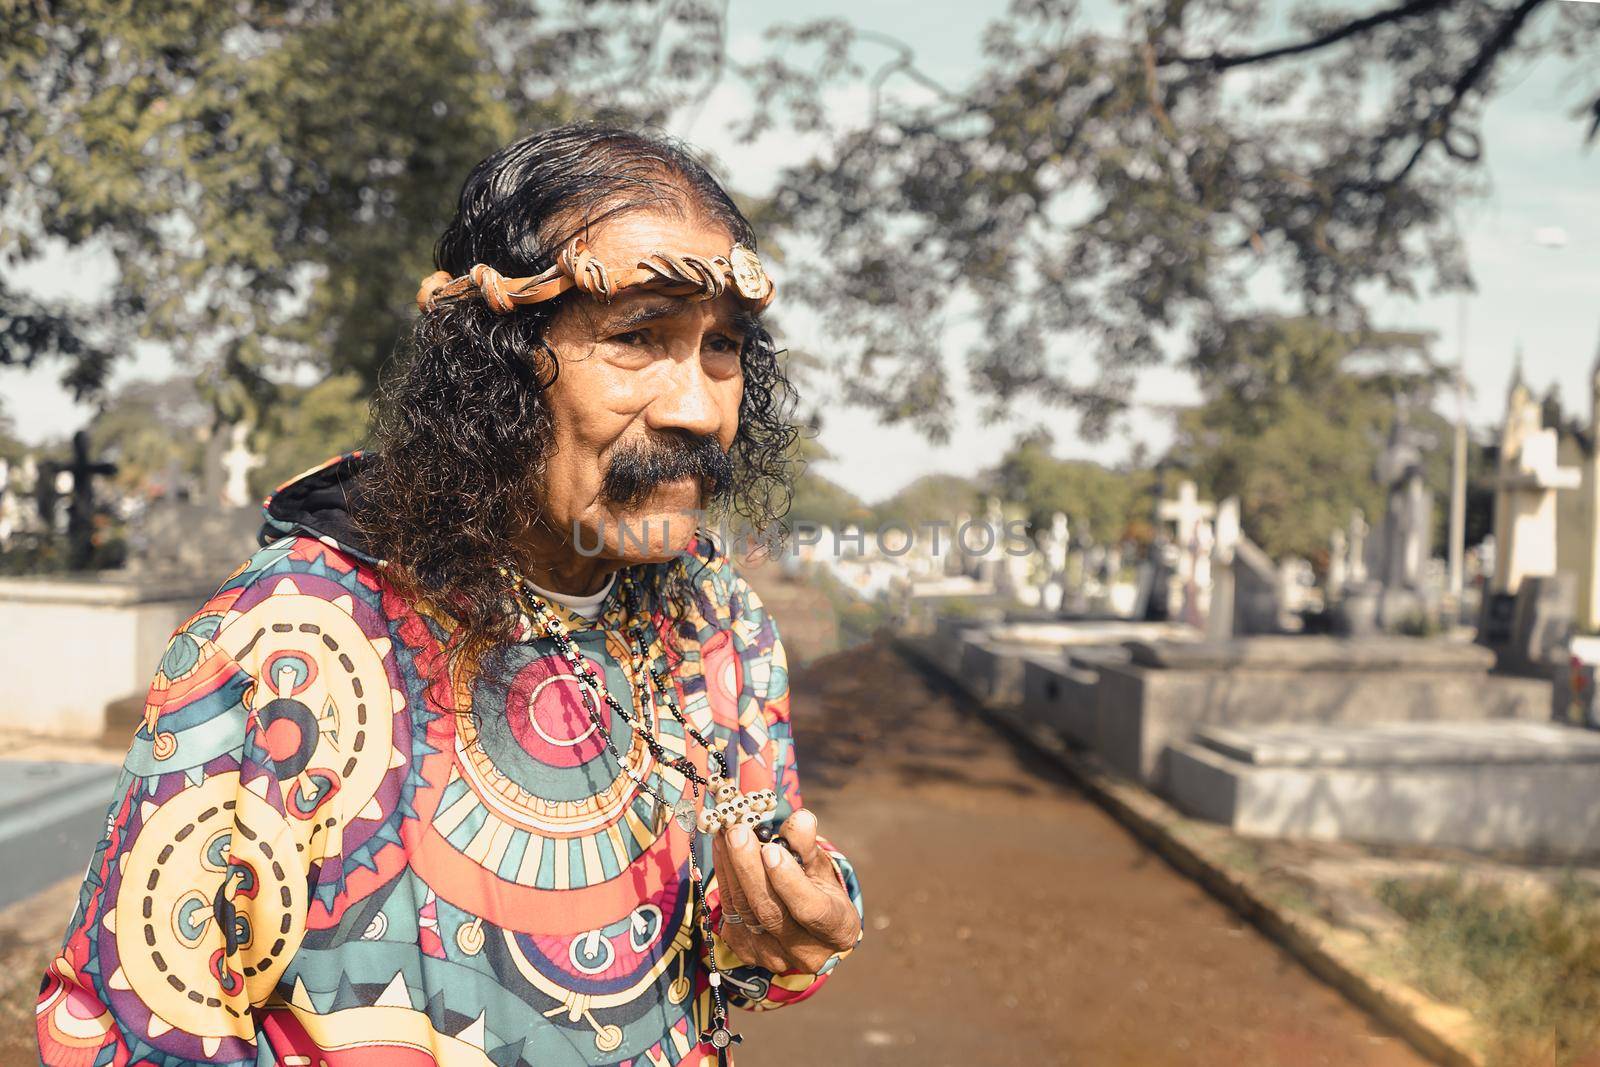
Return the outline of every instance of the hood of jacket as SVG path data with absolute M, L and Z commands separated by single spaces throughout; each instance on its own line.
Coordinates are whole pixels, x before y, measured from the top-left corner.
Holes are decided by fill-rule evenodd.
M 370 465 L 370 457 L 359 450 L 333 458 L 283 483 L 267 499 L 264 506 L 265 519 L 258 533 L 258 542 L 263 546 L 286 537 L 301 535 L 314 537 L 371 565 L 377 565 L 379 561 L 367 548 L 365 538 L 352 519 L 362 493 L 361 476 Z

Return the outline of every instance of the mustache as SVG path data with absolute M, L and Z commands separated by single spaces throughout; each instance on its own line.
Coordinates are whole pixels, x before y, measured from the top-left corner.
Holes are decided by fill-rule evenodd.
M 715 437 L 681 431 L 673 431 L 618 447 L 608 463 L 600 489 L 601 500 L 622 508 L 632 508 L 643 504 L 653 490 L 665 483 L 687 477 L 699 477 L 701 484 L 702 506 L 728 497 L 733 490 L 734 470 L 732 458 Z

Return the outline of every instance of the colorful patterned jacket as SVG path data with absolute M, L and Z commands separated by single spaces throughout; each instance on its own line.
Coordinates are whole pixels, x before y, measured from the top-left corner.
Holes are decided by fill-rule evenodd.
M 715 1062 L 698 1037 L 711 1015 L 704 945 L 691 916 L 687 833 L 631 790 L 593 730 L 565 661 L 545 638 L 504 647 L 504 669 L 458 685 L 444 668 L 443 629 L 393 593 L 351 533 L 343 495 L 363 462 L 357 453 L 288 482 L 269 501 L 263 546 L 172 636 L 151 688 L 60 954 L 49 964 L 36 1010 L 42 1063 L 64 1067 L 182 1064 L 501 1067 Z M 703 536 L 695 547 L 703 595 L 674 671 L 680 708 L 699 731 L 728 744 L 743 789 L 775 788 L 780 820 L 801 804 L 790 726 L 785 652 L 775 622 L 726 557 Z M 739 962 L 718 937 L 715 948 L 733 1004 L 758 1011 L 795 1003 L 816 992 L 843 952 L 814 974 L 776 974 Z M 616 582 L 596 622 L 560 608 L 578 646 L 620 702 L 630 700 Z M 663 711 L 657 726 L 665 749 L 707 758 Z M 708 838 L 695 835 L 714 919 L 719 911 Z M 848 861 L 824 844 L 859 911 L 860 887 Z M 609 724 L 619 749 L 649 753 L 619 717 Z M 681 774 L 656 775 L 670 800 L 683 788 Z

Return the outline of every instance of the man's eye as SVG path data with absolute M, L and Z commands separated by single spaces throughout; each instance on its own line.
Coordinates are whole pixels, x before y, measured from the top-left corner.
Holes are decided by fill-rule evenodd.
M 633 330 L 612 336 L 613 342 L 629 345 L 638 345 L 648 343 L 648 331 L 640 330 Z
M 708 347 L 710 351 L 721 354 L 737 354 L 742 351 L 743 342 L 726 336 L 717 335 L 708 339 Z

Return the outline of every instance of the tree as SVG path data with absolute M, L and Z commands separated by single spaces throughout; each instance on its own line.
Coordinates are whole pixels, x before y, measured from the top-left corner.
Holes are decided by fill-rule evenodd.
M 924 522 L 945 524 L 941 543 L 948 544 L 958 514 L 965 513 L 978 518 L 983 514 L 983 489 L 979 482 L 959 475 L 943 474 L 930 474 L 917 479 L 874 507 L 879 522 L 885 527 L 897 523 L 916 529 Z
M 1071 1 L 1020 0 L 985 33 L 983 68 L 968 86 L 946 86 L 920 69 L 905 44 L 831 19 L 778 32 L 778 55 L 744 67 L 760 106 L 745 131 L 752 135 L 782 121 L 824 137 L 826 148 L 784 176 L 773 208 L 788 230 L 827 251 L 792 288 L 824 313 L 844 345 L 840 367 L 889 419 L 913 421 L 939 440 L 949 433 L 953 391 L 936 353 L 951 311 L 975 310 L 983 336 L 967 355 L 973 386 L 995 409 L 1023 394 L 1074 409 L 1092 436 L 1128 407 L 1137 371 L 1162 361 L 1168 342 L 1195 344 L 1222 323 L 1260 310 L 1249 297 L 1253 280 L 1346 330 L 1366 329 L 1365 302 L 1378 292 L 1413 293 L 1426 279 L 1447 290 L 1470 285 L 1452 208 L 1478 182 L 1483 108 L 1514 61 L 1592 56 L 1600 42 L 1600 7 L 1543 0 L 1400 0 L 1374 10 L 1307 6 L 1284 41 L 1257 43 L 1273 6 L 1225 0 L 1130 1 L 1120 35 L 1085 30 Z M 859 124 L 839 124 L 819 103 L 836 84 L 866 82 L 870 114 Z M 1600 98 L 1584 98 L 1590 139 L 1600 128 Z M 892 57 L 873 68 L 863 56 L 888 46 Z
M 1262 317 L 1224 322 L 1204 338 L 1191 364 L 1201 385 L 1204 402 L 1180 416 L 1169 460 L 1217 497 L 1240 496 L 1244 530 L 1270 554 L 1323 558 L 1331 531 L 1347 526 L 1352 508 L 1361 508 L 1372 523 L 1382 515 L 1384 492 L 1373 473 L 1399 402 L 1407 402 L 1412 423 L 1437 442 L 1427 455 L 1427 482 L 1441 506 L 1435 508 L 1435 545 L 1444 543 L 1448 499 L 1451 426 L 1428 406 L 1447 373 L 1428 354 L 1429 336 L 1409 333 L 1351 333 L 1310 318 Z M 1481 468 L 1483 452 L 1474 444 L 1472 462 Z
M 1035 530 L 1048 529 L 1057 510 L 1066 514 L 1075 536 L 1084 534 L 1103 542 L 1119 541 L 1137 533 L 1137 525 L 1149 515 L 1153 475 L 1147 470 L 1114 470 L 1090 461 L 1059 459 L 1052 454 L 1053 440 L 1047 431 L 1038 430 L 1021 435 L 1001 460 L 994 473 L 995 486 L 1004 499 L 1021 503 L 1027 510 L 1030 524 Z
M 176 375 L 164 380 L 145 380 L 126 383 L 105 399 L 89 427 L 92 453 L 109 457 L 117 464 L 116 484 L 138 495 L 148 493 L 154 483 L 161 482 L 169 492 L 176 487 L 164 484 L 172 473 L 188 479 L 200 477 L 205 446 L 204 435 L 213 422 L 213 414 L 193 376 Z
M 310 386 L 287 388 L 282 401 L 282 415 L 266 428 L 254 443 L 263 455 L 263 464 L 251 472 L 249 481 L 253 495 L 261 499 L 283 482 L 337 455 L 360 447 L 366 439 L 368 427 L 367 389 L 361 378 L 353 373 L 343 373 Z
M 469 167 L 521 131 L 588 114 L 660 118 L 664 100 L 719 64 L 722 51 L 714 0 L 668 4 L 369 0 L 357 5 L 291 0 L 249 4 L 150 0 L 133 9 L 114 0 L 12 1 L 0 6 L 0 218 L 0 258 L 15 270 L 35 258 L 47 240 L 104 248 L 115 261 L 116 277 L 106 293 L 85 293 L 70 307 L 45 307 L 0 284 L 0 365 L 64 356 L 70 385 L 92 393 L 133 336 L 164 342 L 188 365 L 212 364 L 244 389 L 215 392 L 230 419 L 278 413 L 270 401 L 282 371 L 298 363 L 370 383 L 414 311 L 409 304 Z

